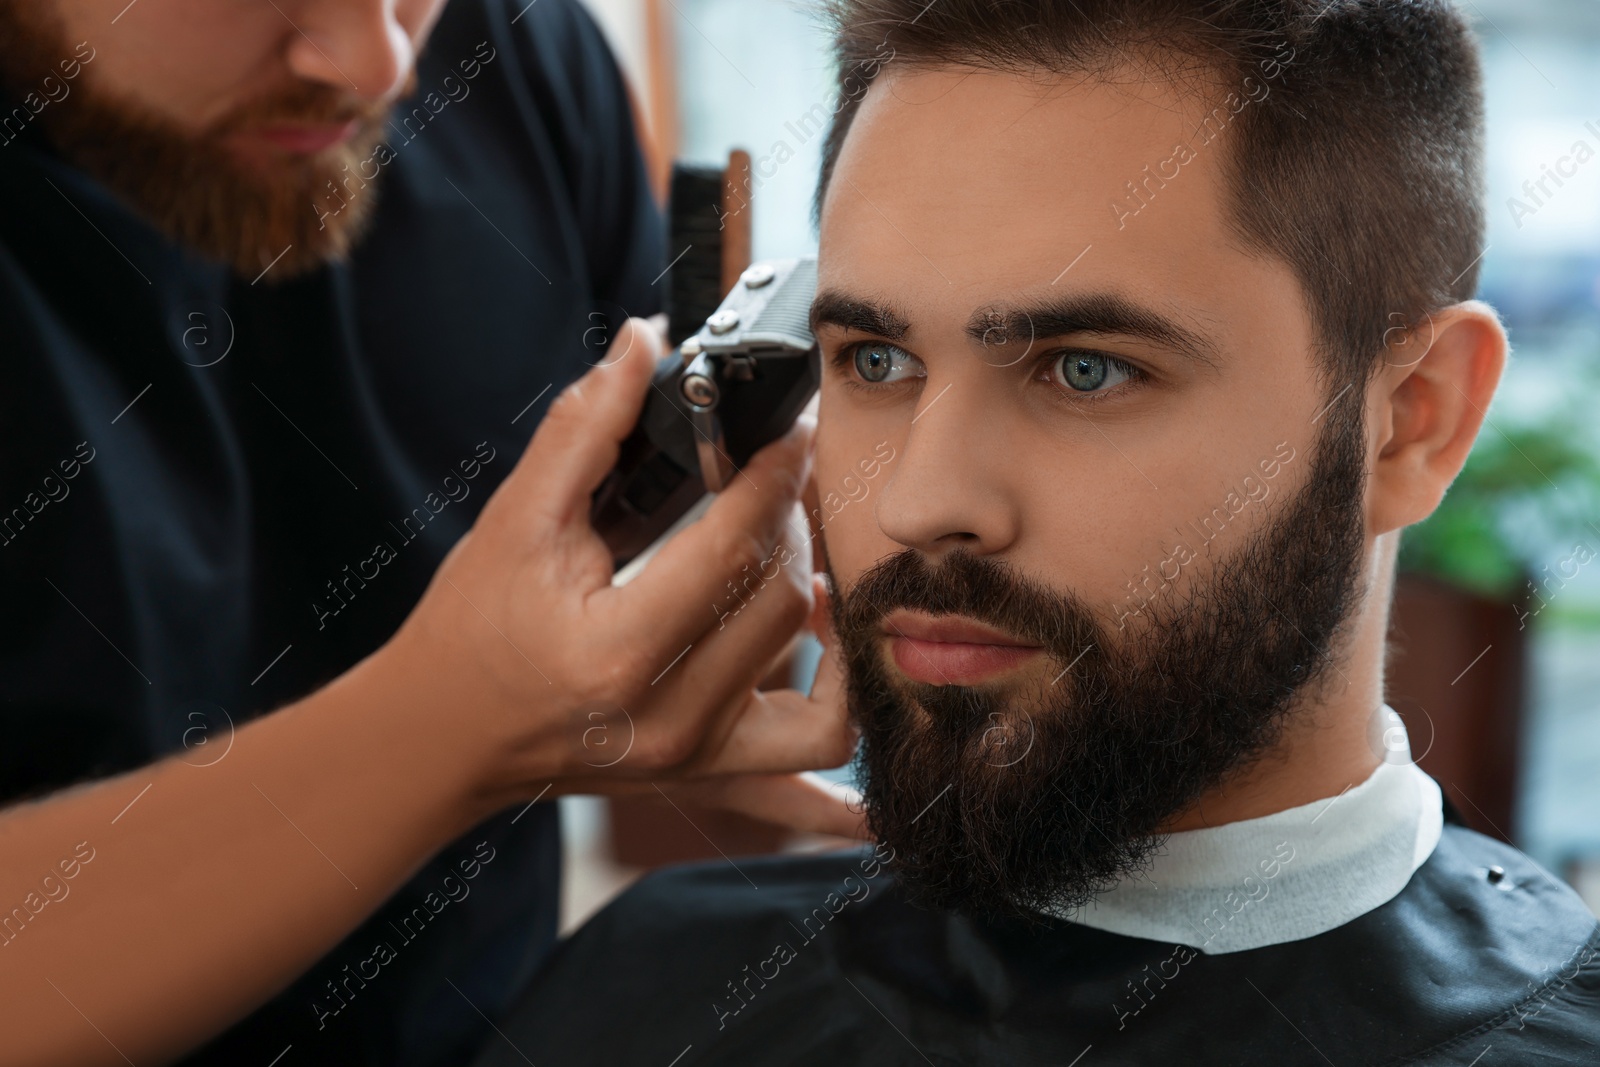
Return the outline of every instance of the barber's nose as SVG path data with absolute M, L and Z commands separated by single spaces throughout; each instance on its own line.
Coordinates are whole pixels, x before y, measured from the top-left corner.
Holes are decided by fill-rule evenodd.
M 287 62 L 297 76 L 322 83 L 369 100 L 381 100 L 397 94 L 415 60 L 415 51 L 410 33 L 396 15 L 396 0 L 313 0 L 293 6 L 295 33 L 289 37 Z
M 891 467 L 891 478 L 878 496 L 874 514 L 881 532 L 899 543 L 937 557 L 959 547 L 980 555 L 1002 552 L 1016 540 L 1019 530 L 1019 504 L 1007 487 L 1015 480 L 1008 478 L 1006 465 L 1021 461 L 1019 457 L 1006 455 L 1005 434 L 996 431 L 999 413 L 986 410 L 978 391 L 953 382 L 948 389 L 926 388 L 904 443 L 903 452 Z

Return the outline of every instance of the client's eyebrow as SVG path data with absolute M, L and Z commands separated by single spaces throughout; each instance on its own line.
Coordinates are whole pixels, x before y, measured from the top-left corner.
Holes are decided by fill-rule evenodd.
M 905 317 L 886 304 L 863 298 L 850 296 L 838 290 L 823 290 L 814 297 L 810 312 L 810 327 L 814 334 L 820 326 L 829 325 L 876 335 L 893 341 L 903 340 L 909 331 L 909 323 Z
M 1014 306 L 994 305 L 974 311 L 964 331 L 979 343 L 994 343 L 997 338 L 1036 341 L 1076 334 L 1120 335 L 1148 341 L 1213 368 L 1217 366 L 1215 345 L 1205 336 L 1148 307 L 1113 292 L 1066 294 L 1037 303 Z
M 1003 343 L 1010 338 L 1040 341 L 1075 334 L 1126 336 L 1151 342 L 1215 369 L 1217 348 L 1206 336 L 1150 308 L 1114 292 L 1066 294 L 1039 302 L 1014 306 L 992 305 L 973 312 L 964 331 L 981 344 Z M 911 329 L 907 317 L 886 303 L 832 289 L 818 292 L 811 306 L 810 323 L 813 332 L 825 325 L 871 334 L 893 341 L 904 340 Z

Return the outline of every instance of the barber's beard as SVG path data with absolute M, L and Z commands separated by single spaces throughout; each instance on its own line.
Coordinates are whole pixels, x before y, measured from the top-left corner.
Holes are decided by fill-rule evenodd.
M 86 64 L 71 83 L 68 96 L 45 107 L 37 121 L 62 156 L 103 184 L 169 238 L 252 279 L 272 266 L 268 282 L 282 280 L 347 255 L 370 221 L 378 192 L 373 153 L 382 140 L 390 104 L 375 105 L 317 83 L 298 82 L 238 106 L 199 134 L 188 132 L 136 102 L 106 92 L 98 84 L 92 64 Z M 46 13 L 27 4 L 0 3 L 0 70 L 16 92 L 36 89 L 41 79 L 74 50 Z M 355 120 L 359 126 L 348 140 L 314 154 L 266 153 L 260 158 L 242 159 L 223 143 L 228 134 L 275 124 L 335 124 Z
M 957 550 L 933 564 L 911 549 L 880 560 L 846 590 L 834 581 L 833 619 L 846 666 L 848 707 L 863 732 L 858 766 L 869 823 L 876 836 L 894 848 L 896 873 L 912 900 L 974 915 L 1070 909 L 1144 867 L 1161 843 L 1160 829 L 1204 794 L 1272 750 L 1296 697 L 1344 683 L 1328 654 L 1362 593 L 1364 444 L 1359 406 L 1314 445 L 1309 478 L 1295 496 L 1279 501 L 1266 526 L 1233 553 L 1217 553 L 1212 573 L 1181 592 L 1178 585 L 1156 595 L 1124 629 L 1102 624 L 1083 599 L 1033 581 L 1005 562 Z M 1044 648 L 1050 669 L 1030 685 L 935 685 L 911 681 L 889 667 L 880 624 L 896 608 L 971 616 Z M 1085 567 L 1094 559 L 1071 553 Z

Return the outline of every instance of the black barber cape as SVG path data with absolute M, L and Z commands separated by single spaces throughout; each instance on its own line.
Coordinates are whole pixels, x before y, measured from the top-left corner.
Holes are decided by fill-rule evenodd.
M 628 97 L 598 29 L 573 0 L 452 0 L 420 58 L 416 93 L 394 113 L 376 223 L 350 261 L 283 284 L 234 276 L 172 244 L 52 151 L 36 126 L 7 122 L 0 160 L 0 798 L 34 796 L 176 753 L 198 767 L 224 760 L 230 727 L 306 694 L 350 667 L 393 634 L 445 554 L 516 461 L 553 395 L 596 361 L 623 315 L 657 312 L 663 237 L 633 133 Z M 186 1063 L 265 1065 L 292 1043 L 280 1066 L 460 1064 L 490 1028 L 477 1009 L 496 1016 L 555 943 L 559 877 L 556 808 L 548 803 L 494 817 L 445 850 L 308 975 Z M 227 899 L 194 900 L 177 884 L 163 907 L 228 909 Z M 90 849 L 118 833 L 110 823 L 85 831 Z M 434 913 L 426 926 L 400 919 L 420 906 Z
M 1503 1067 L 1600 1063 L 1600 928 L 1573 892 L 1516 850 L 1449 822 L 1437 849 L 1396 898 L 1343 926 L 1304 940 L 1222 955 L 1101 931 L 1065 921 L 979 922 L 907 906 L 872 851 L 807 858 L 742 859 L 678 869 L 649 877 L 612 904 L 564 944 L 478 1062 L 478 1067 L 624 1065 L 683 1067 L 774 1065 L 1049 1065 L 1053 1067 L 1254 1065 L 1328 1067 L 1413 1064 Z

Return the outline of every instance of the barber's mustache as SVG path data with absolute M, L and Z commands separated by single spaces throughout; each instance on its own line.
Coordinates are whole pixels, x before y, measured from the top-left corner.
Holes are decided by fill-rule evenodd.
M 413 67 L 400 91 L 395 97 L 376 101 L 358 96 L 321 83 L 299 81 L 246 102 L 233 109 L 212 125 L 209 135 L 217 137 L 240 131 L 276 125 L 330 125 L 356 121 L 366 125 L 382 122 L 397 102 L 411 94 L 417 86 L 417 73 Z

